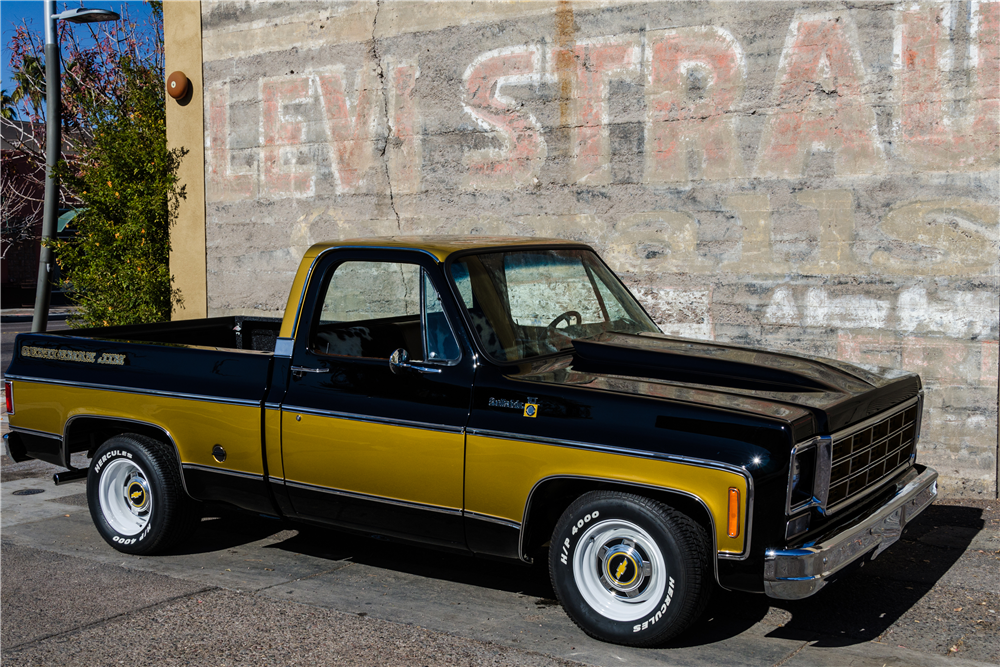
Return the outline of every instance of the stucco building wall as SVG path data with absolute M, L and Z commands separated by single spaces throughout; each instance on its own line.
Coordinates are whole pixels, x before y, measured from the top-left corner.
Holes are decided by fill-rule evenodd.
M 201 4 L 204 92 L 208 314 L 280 314 L 299 258 L 312 241 L 384 234 L 467 233 L 555 236 L 589 241 L 634 289 L 666 332 L 920 371 L 928 391 L 920 458 L 938 469 L 947 495 L 997 496 L 998 310 L 1000 3 L 679 2 L 359 3 L 206 1 Z

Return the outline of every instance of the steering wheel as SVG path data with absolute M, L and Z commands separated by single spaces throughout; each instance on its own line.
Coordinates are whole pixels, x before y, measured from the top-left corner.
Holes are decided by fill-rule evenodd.
M 576 311 L 566 311 L 555 318 L 548 326 L 549 329 L 555 329 L 560 322 L 566 321 L 567 325 L 571 325 L 570 321 L 571 317 L 576 319 L 576 324 L 578 325 L 582 324 L 582 317 L 580 313 Z

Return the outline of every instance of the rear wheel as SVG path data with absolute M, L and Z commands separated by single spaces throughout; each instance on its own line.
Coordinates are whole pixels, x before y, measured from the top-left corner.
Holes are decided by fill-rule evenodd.
M 707 604 L 711 591 L 708 538 L 704 530 L 687 516 L 663 504 L 641 496 L 611 491 L 595 491 L 581 496 L 562 515 L 554 531 L 549 554 L 550 574 L 556 594 L 570 617 L 588 634 L 602 640 L 634 646 L 651 646 L 660 644 L 679 634 L 699 617 Z
M 197 518 L 195 503 L 185 494 L 173 450 L 161 442 L 141 435 L 130 434 L 113 437 L 100 446 L 94 456 L 88 473 L 87 494 L 91 516 L 100 534 L 114 549 L 131 554 L 151 554 L 167 549 L 183 536 Z

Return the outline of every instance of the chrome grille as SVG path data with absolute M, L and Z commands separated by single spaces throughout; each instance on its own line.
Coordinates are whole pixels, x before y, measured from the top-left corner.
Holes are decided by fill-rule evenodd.
M 832 447 L 832 463 L 826 507 L 830 510 L 876 486 L 908 462 L 914 453 L 919 411 L 919 402 L 856 430 L 851 431 L 842 436 L 838 434 L 834 436 Z

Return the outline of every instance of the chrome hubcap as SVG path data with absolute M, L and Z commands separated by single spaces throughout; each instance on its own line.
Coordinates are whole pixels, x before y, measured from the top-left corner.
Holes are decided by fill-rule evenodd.
M 101 509 L 105 518 L 115 531 L 123 535 L 134 535 L 140 533 L 147 525 L 150 519 L 153 499 L 148 480 L 140 467 L 128 459 L 117 459 L 108 464 L 99 480 L 99 497 Z
M 601 547 L 599 556 L 600 562 L 601 582 L 610 593 L 617 595 L 623 595 L 628 598 L 634 598 L 640 594 L 648 577 L 652 574 L 652 565 L 635 546 L 635 541 L 627 538 L 615 546 L 605 545 Z

